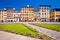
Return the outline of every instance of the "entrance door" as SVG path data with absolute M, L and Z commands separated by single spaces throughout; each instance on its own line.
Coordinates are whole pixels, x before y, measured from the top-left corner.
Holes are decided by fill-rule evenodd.
M 58 19 L 58 22 L 60 22 L 60 19 Z

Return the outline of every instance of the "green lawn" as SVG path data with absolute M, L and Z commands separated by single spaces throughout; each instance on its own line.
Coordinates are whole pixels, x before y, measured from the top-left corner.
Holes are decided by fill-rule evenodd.
M 55 30 L 60 32 L 60 24 L 47 24 L 35 23 L 37 24 L 32 24 L 40 27 L 42 27 L 50 29 Z
M 37 30 L 30 27 L 23 24 L 0 24 L 0 30 L 1 30 L 14 33 L 27 36 L 38 38 L 46 40 L 54 40 L 52 38 L 48 37 L 48 36 L 38 32 Z

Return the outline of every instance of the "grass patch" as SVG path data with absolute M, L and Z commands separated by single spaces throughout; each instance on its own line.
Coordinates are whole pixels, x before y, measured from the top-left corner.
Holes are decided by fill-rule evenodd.
M 37 26 L 46 28 L 58 31 L 59 33 L 60 31 L 60 24 L 44 24 L 36 23 L 34 24 L 33 22 L 33 25 L 36 25 Z
M 0 24 L 0 30 L 1 30 L 14 33 L 22 35 L 28 36 L 41 39 L 46 40 L 54 40 L 52 38 L 48 37 L 48 36 L 38 32 L 37 30 L 30 27 L 23 24 Z

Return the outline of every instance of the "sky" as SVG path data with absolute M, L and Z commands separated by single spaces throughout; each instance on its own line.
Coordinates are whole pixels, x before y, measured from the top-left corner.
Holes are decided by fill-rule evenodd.
M 0 9 L 5 8 L 12 8 L 21 9 L 22 6 L 26 6 L 27 5 L 33 6 L 34 8 L 38 8 L 39 5 L 51 5 L 50 9 L 59 8 L 60 8 L 60 0 L 0 0 Z

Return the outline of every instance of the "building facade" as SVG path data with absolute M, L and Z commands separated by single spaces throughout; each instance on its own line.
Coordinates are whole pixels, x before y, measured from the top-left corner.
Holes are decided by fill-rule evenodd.
M 1 10 L 0 11 L 0 22 L 48 22 L 52 20 L 54 20 L 56 22 L 60 22 L 60 8 L 57 8 L 53 9 L 50 13 L 50 5 L 41 5 L 37 8 L 33 8 L 32 6 L 26 5 L 28 6 L 24 6 L 20 9 L 22 10 L 17 10 L 14 8 L 5 8 Z
M 60 22 L 60 8 L 57 8 L 53 9 L 50 13 L 50 20 L 54 20 L 56 22 Z
M 13 14 L 15 22 L 20 22 L 21 20 L 20 16 L 21 16 L 20 10 L 15 10 L 15 12 L 13 12 Z
M 20 20 L 17 18 L 20 18 L 20 12 L 16 11 L 15 8 L 5 8 L 1 11 L 2 15 L 2 21 L 5 22 L 15 22 Z
M 39 16 L 39 12 L 38 8 L 35 8 L 34 11 L 34 21 L 38 22 L 40 18 Z
M 2 21 L 3 17 L 2 11 L 0 11 L 0 23 Z
M 28 5 L 21 8 L 21 21 L 33 21 L 34 17 L 34 8 L 31 6 Z
M 38 9 L 39 9 L 39 21 L 45 22 L 49 22 L 50 14 L 50 5 L 40 5 Z

